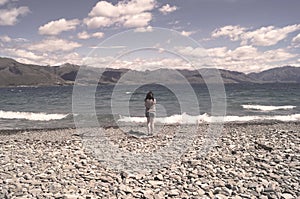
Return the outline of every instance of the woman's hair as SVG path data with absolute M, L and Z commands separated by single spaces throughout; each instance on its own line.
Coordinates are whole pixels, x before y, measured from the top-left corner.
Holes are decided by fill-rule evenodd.
M 146 96 L 145 101 L 148 99 L 150 99 L 154 100 L 154 93 L 153 95 L 152 91 L 149 91 Z

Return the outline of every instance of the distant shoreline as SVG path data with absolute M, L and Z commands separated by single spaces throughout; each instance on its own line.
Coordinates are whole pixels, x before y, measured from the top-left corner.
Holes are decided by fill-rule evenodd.
M 57 85 L 20 85 L 2 86 L 0 84 L 0 88 L 35 88 L 54 87 L 72 87 L 76 84 L 71 83 L 73 84 Z M 260 85 L 267 84 L 265 85 L 276 84 L 280 85 L 289 84 L 300 84 L 300 82 L 261 82 L 244 82 L 240 83 L 224 83 L 224 85 Z M 112 86 L 116 85 L 115 83 L 111 83 L 107 84 L 103 83 L 100 83 L 96 85 L 99 86 Z M 206 85 L 206 83 L 191 83 L 191 85 Z M 83 85 L 78 85 L 81 86 L 94 86 L 94 84 L 81 84 Z M 137 85 L 139 84 L 124 84 L 124 86 L 128 86 Z M 180 85 L 180 83 L 174 83 L 174 85 Z
M 256 121 L 248 122 L 250 121 L 244 122 L 225 122 L 220 124 L 227 127 L 242 126 L 270 126 L 278 124 L 283 124 L 290 125 L 288 124 L 296 125 L 300 125 L 300 121 L 286 121 L 288 122 L 282 121 L 272 121 L 269 120 L 265 121 Z M 21 134 L 27 132 L 36 132 L 47 133 L 52 131 L 63 130 L 74 130 L 78 129 L 74 126 L 75 127 L 67 127 L 47 128 L 36 128 L 16 129 L 0 129 L 0 135 L 10 135 Z M 95 127 L 87 127 L 77 128 L 80 129 L 95 129 L 99 128 L 108 129 L 112 128 L 113 129 L 120 129 L 120 127 L 128 127 L 126 128 L 135 127 L 142 127 L 146 125 L 140 124 L 136 124 L 138 125 L 126 125 L 122 126 L 114 125 L 110 125 Z M 199 124 L 164 124 L 166 125 L 158 124 L 155 125 L 159 126 L 173 127 L 178 126 L 206 126 L 213 125 L 213 123 L 201 123 Z M 216 123 L 219 124 L 221 123 Z

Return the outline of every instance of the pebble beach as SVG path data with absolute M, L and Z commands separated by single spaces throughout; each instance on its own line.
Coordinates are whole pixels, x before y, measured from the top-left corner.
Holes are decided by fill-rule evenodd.
M 66 199 L 85 198 L 141 198 L 152 199 L 175 198 L 214 198 L 219 199 L 232 198 L 237 199 L 241 198 L 284 199 L 300 198 L 300 123 L 264 123 L 224 124 L 222 132 L 215 142 L 204 155 L 199 156 L 199 151 L 202 147 L 201 132 L 207 131 L 207 125 L 199 125 L 199 136 L 195 138 L 184 153 L 168 166 L 162 166 L 152 170 L 143 170 L 133 173 L 120 170 L 114 170 L 112 165 L 103 164 L 93 152 L 94 145 L 85 143 L 83 136 L 73 129 L 6 131 L 0 132 L 0 198 L 62 198 Z M 112 144 L 125 151 L 134 151 L 138 153 L 152 153 L 168 145 L 176 135 L 176 125 L 162 127 L 159 133 L 151 137 L 137 137 L 126 134 L 120 129 L 111 127 L 104 129 Z

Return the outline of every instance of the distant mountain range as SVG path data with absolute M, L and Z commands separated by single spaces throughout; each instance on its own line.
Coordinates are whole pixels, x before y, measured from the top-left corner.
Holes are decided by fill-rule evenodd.
M 64 85 L 73 85 L 77 76 L 79 68 L 85 72 L 81 72 L 77 79 L 79 83 L 88 84 L 95 82 L 102 84 L 114 84 L 120 81 L 125 84 L 150 83 L 154 83 L 158 80 L 162 80 L 166 83 L 181 83 L 187 80 L 190 83 L 205 83 L 205 81 L 209 81 L 210 73 L 213 75 L 213 69 L 200 69 L 200 73 L 196 70 L 193 71 L 189 70 L 160 69 L 152 71 L 138 71 L 126 69 L 99 69 L 90 67 L 81 67 L 77 65 L 65 64 L 58 66 L 43 66 L 20 63 L 10 58 L 0 58 L 0 87 L 19 86 L 41 86 Z M 300 83 L 300 67 L 285 66 L 283 67 L 275 68 L 256 73 L 245 74 L 240 72 L 226 70 L 220 69 L 219 72 L 220 73 L 224 83 L 272 83 L 276 82 L 285 83 Z M 100 70 L 101 70 L 102 75 L 99 79 Z M 201 77 L 205 74 L 205 80 Z

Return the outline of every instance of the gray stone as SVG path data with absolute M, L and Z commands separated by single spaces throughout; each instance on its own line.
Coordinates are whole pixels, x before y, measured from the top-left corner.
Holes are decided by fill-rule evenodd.
M 146 199 L 152 199 L 153 197 L 153 191 L 149 189 L 148 189 L 144 191 L 142 191 L 143 195 Z
M 80 196 L 81 195 L 73 194 L 64 194 L 63 197 L 63 199 L 78 199 Z
M 158 180 L 163 181 L 164 179 L 162 174 L 158 174 L 155 178 L 155 180 Z
M 281 194 L 281 197 L 284 199 L 292 199 L 296 198 L 292 195 L 288 193 L 285 193 Z
M 214 198 L 217 199 L 227 199 L 228 197 L 222 194 L 216 194 Z
M 120 188 L 120 190 L 125 192 L 126 193 L 133 193 L 133 192 L 132 188 L 123 184 L 121 184 L 119 188 Z
M 149 180 L 148 183 L 152 185 L 154 187 L 160 186 L 165 184 L 164 183 L 163 181 Z
M 168 194 L 170 196 L 178 196 L 180 193 L 181 192 L 177 189 L 173 189 L 169 191 Z

